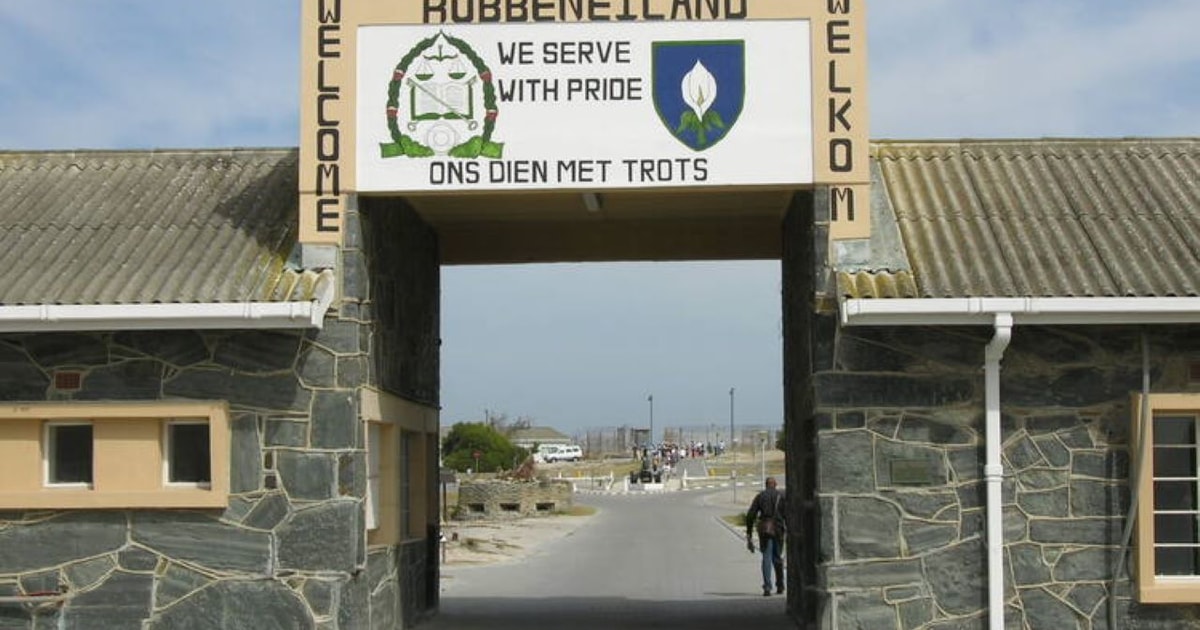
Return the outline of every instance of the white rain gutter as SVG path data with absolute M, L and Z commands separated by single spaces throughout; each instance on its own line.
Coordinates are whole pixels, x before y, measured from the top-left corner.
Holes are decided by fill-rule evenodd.
M 1016 325 L 1067 325 L 1200 323 L 1200 297 L 1160 297 L 1154 298 L 1098 297 L 1093 298 L 945 298 L 917 299 L 849 299 L 842 302 L 841 319 L 842 325 L 992 325 L 995 313 L 1011 313 Z
M 995 332 L 985 351 L 985 479 L 988 490 L 986 504 L 987 509 L 989 626 L 992 630 L 1004 630 L 1003 538 L 1001 433 L 1000 428 L 1000 364 L 1011 337 L 1013 325 L 1116 325 L 1200 323 L 1200 297 L 1161 297 L 1156 298 L 956 298 L 924 299 L 847 299 L 841 303 L 841 322 L 843 326 L 970 325 L 992 325 Z
M 274 302 L 89 305 L 56 305 L 0 306 L 0 333 L 190 329 L 279 329 L 322 328 L 325 315 L 334 299 L 335 289 L 333 280 L 321 280 L 315 289 L 316 297 L 310 301 Z
M 984 473 L 987 491 L 986 498 L 987 520 L 986 524 L 988 573 L 989 627 L 995 630 L 1004 630 L 1003 539 L 1002 483 L 1004 472 L 1001 455 L 1000 368 L 1003 355 L 1011 340 L 1013 321 L 1012 315 L 1008 313 L 997 313 L 994 319 L 994 336 L 985 349 L 985 458 Z

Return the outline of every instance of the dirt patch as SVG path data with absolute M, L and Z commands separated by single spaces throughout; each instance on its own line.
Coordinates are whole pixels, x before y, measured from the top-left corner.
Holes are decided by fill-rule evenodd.
M 591 515 L 556 515 L 540 517 L 518 518 L 486 521 L 452 522 L 442 525 L 445 538 L 445 566 L 491 564 L 511 561 L 534 553 L 545 544 L 570 535 L 590 520 Z

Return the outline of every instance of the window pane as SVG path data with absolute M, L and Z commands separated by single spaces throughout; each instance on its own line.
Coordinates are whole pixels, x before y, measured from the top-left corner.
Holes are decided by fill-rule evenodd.
M 1168 477 L 1192 477 L 1196 475 L 1196 449 L 1190 448 L 1160 447 L 1154 447 L 1153 474 L 1155 478 Z
M 91 425 L 52 425 L 49 429 L 49 469 L 50 483 L 93 483 L 93 431 Z
M 1190 416 L 1155 416 L 1154 421 L 1154 444 L 1159 445 L 1165 444 L 1180 445 L 1192 445 L 1196 444 L 1195 427 L 1195 418 Z
M 1159 510 L 1197 510 L 1196 491 L 1196 482 L 1190 481 L 1155 481 L 1154 486 L 1154 509 Z
M 1198 558 L 1200 550 L 1185 548 L 1155 548 L 1155 574 L 1163 576 L 1188 576 L 1197 575 L 1197 569 L 1200 565 Z
M 1155 544 L 1178 543 L 1197 543 L 1197 521 L 1195 515 L 1187 514 L 1156 514 L 1154 518 L 1155 526 Z
M 211 483 L 209 428 L 208 424 L 168 424 L 168 433 L 169 453 L 168 468 L 169 472 L 168 481 L 172 483 Z

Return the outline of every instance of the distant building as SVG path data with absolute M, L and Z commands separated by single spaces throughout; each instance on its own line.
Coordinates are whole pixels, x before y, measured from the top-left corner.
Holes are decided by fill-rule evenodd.
M 514 445 L 522 448 L 531 449 L 540 444 L 570 444 L 574 442 L 572 438 L 551 427 L 530 427 L 515 430 L 509 435 L 509 439 Z

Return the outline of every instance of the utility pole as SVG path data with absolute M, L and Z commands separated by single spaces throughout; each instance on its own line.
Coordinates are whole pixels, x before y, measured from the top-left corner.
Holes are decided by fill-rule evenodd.
M 729 391 L 730 403 L 730 424 L 729 447 L 732 453 L 732 466 L 731 471 L 733 494 L 733 501 L 737 502 L 737 471 L 736 466 L 737 462 L 734 435 L 734 414 L 735 388 L 731 387 Z
M 647 448 L 648 450 L 654 442 L 654 423 L 653 419 L 654 415 L 653 394 L 650 394 L 647 399 L 649 404 L 649 432 Z

